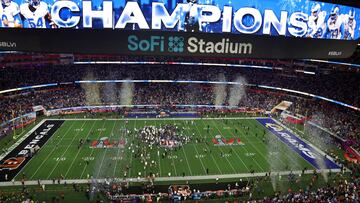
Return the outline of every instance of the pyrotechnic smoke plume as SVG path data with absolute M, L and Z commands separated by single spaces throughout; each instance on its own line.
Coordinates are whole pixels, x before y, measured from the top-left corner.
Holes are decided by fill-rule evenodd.
M 126 82 L 124 83 L 122 83 L 120 94 L 120 104 L 123 105 L 132 105 L 134 90 L 134 83 Z
M 95 83 L 82 83 L 81 86 L 84 89 L 85 93 L 86 105 L 100 105 L 101 103 L 100 95 L 99 84 Z M 84 79 L 82 80 L 96 80 L 92 72 L 88 72 Z
M 326 151 L 330 148 L 329 143 L 331 142 L 331 138 L 327 133 L 316 127 L 311 127 L 310 124 L 306 124 L 308 125 L 305 125 L 305 131 L 309 136 L 310 141 L 316 146 L 318 146 L 322 151 Z M 323 177 L 326 182 L 328 181 L 328 175 L 326 171 L 327 167 L 326 168 L 325 159 L 327 159 L 323 156 L 319 157 L 316 157 L 316 162 L 320 168 L 322 172 L 321 173 Z M 311 121 L 316 124 L 320 126 L 325 126 L 325 117 L 322 113 L 318 112 L 315 114 L 313 114 Z
M 230 89 L 229 105 L 230 106 L 238 106 L 241 99 L 245 97 L 246 95 L 246 86 L 245 86 L 247 83 L 246 79 L 240 76 L 238 76 L 234 82 L 240 83 L 242 85 L 232 85 Z
M 104 86 L 103 95 L 102 93 L 104 100 L 105 104 L 115 104 L 116 102 L 116 90 L 117 86 L 116 83 L 106 83 Z
M 216 84 L 214 87 L 215 100 L 214 103 L 217 106 L 219 106 L 224 104 L 227 97 L 226 85 L 224 84 Z M 225 77 L 223 73 L 220 73 L 218 76 L 218 81 L 226 81 Z

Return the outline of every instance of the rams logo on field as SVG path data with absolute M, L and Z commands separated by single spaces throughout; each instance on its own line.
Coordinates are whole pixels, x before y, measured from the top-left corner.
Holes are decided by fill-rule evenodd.
M 4 161 L 0 164 L 0 171 L 3 170 L 14 170 L 18 168 L 25 160 L 25 157 L 19 156 L 21 157 L 13 157 L 8 159 Z
M 272 123 L 267 123 L 264 125 L 268 128 L 270 128 L 274 130 L 275 131 L 280 132 L 278 131 L 282 131 L 285 129 L 279 125 Z

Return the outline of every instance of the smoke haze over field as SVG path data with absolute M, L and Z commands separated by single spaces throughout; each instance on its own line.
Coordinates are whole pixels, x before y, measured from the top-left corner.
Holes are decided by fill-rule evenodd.
M 229 103 L 228 101 L 229 106 L 238 106 L 241 99 L 245 97 L 246 95 L 246 86 L 245 86 L 247 83 L 246 79 L 240 76 L 238 76 L 234 82 L 240 83 L 242 85 L 232 85 L 230 88 L 230 92 Z
M 214 103 L 217 107 L 218 106 L 224 105 L 225 102 L 227 97 L 227 92 L 226 85 L 222 84 L 216 84 L 214 87 L 214 93 L 215 99 Z M 218 76 L 218 81 L 226 81 L 225 75 L 222 73 L 221 72 Z
M 120 105 L 132 105 L 133 100 L 134 88 L 134 83 L 130 83 L 126 82 L 124 83 L 122 83 L 120 91 Z

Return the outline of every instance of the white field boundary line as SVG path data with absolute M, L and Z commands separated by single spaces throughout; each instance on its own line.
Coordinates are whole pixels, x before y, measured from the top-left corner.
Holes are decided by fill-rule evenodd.
M 173 165 L 174 171 L 175 172 L 175 176 L 179 176 L 177 174 L 177 172 L 174 159 L 171 159 L 172 163 L 172 164 L 169 165 Z M 157 126 L 156 120 L 155 122 L 155 126 Z M 161 121 L 160 123 L 160 127 L 162 125 Z M 146 174 L 145 171 L 144 174 Z M 171 154 L 173 155 L 172 152 Z M 175 121 L 174 120 L 174 122 L 175 122 Z
M 294 151 L 289 145 L 274 133 L 270 131 L 257 120 L 256 120 L 261 126 L 268 130 L 269 133 L 275 136 L 276 139 L 285 145 L 291 150 Z M 301 154 L 295 152 L 295 154 L 296 154 L 308 163 L 313 167 L 316 168 L 316 166 L 314 165 L 308 160 L 301 156 Z M 273 120 L 276 123 L 282 126 L 282 125 L 278 123 L 275 119 L 271 118 L 269 119 Z M 288 130 L 287 128 L 283 126 L 285 130 L 286 129 Z M 292 133 L 294 132 L 292 131 L 288 131 Z M 301 138 L 300 140 L 302 140 Z
M 132 166 L 133 153 L 131 153 L 130 156 L 130 161 L 129 165 L 130 167 L 128 171 L 128 175 L 131 176 Z M 136 137 L 135 133 L 132 133 L 131 138 L 132 138 L 131 142 L 136 139 Z M 135 120 L 133 129 L 137 128 L 136 127 L 136 120 Z M 127 127 L 125 127 L 126 131 L 128 129 L 127 126 L 128 128 L 128 123 L 124 125 Z M 130 134 L 126 132 L 125 136 L 127 136 Z M 161 168 L 160 171 L 161 173 Z M 125 151 L 124 152 L 125 154 Z M 159 163 L 160 165 L 160 162 Z
M 185 161 L 186 159 L 187 166 L 189 170 L 190 176 L 192 176 L 192 172 L 190 166 L 190 164 L 189 164 L 187 156 L 183 147 L 181 147 L 182 151 L 185 156 Z M 174 125 L 176 125 L 175 119 L 174 121 Z
M 122 126 L 120 122 L 115 132 L 117 132 L 118 131 L 120 136 L 119 139 L 120 141 L 121 137 L 125 140 L 126 140 L 125 134 L 122 133 L 126 131 L 124 130 L 123 132 L 122 129 L 120 126 Z M 118 159 L 115 159 L 115 166 L 113 172 L 113 176 L 111 177 L 115 177 L 117 167 L 118 161 Z M 120 157 L 121 148 L 118 148 L 116 155 L 116 157 Z M 124 157 L 124 154 L 122 154 L 122 157 Z
M 209 152 L 210 156 L 212 159 L 218 170 L 220 174 L 224 174 L 223 173 L 214 157 L 214 156 L 211 152 L 210 154 Z M 196 126 L 196 129 L 199 134 L 204 138 L 206 139 L 207 137 L 202 135 L 200 132 L 199 128 Z M 211 150 L 209 146 L 205 144 L 206 149 L 210 151 L 208 152 L 212 151 Z M 198 145 L 195 143 L 187 143 L 187 145 Z M 226 156 L 225 158 L 227 158 Z
M 231 150 L 234 151 L 235 151 L 237 157 L 240 161 L 245 167 L 248 171 L 249 169 L 246 165 L 241 158 L 233 148 L 233 146 L 230 146 Z M 217 126 L 217 125 L 214 121 L 214 125 L 213 125 L 217 130 L 222 137 L 225 137 L 218 127 Z M 228 162 L 230 165 L 230 166 L 234 171 L 236 174 L 236 169 L 234 167 L 231 163 L 231 161 L 229 161 L 228 157 L 225 157 L 225 158 Z M 222 149 L 222 147 L 219 148 L 221 152 L 222 153 L 226 154 L 226 152 L 224 153 Z M 205 128 L 206 124 L 203 122 L 202 122 Z
M 43 160 L 42 161 L 40 165 L 32 175 L 30 178 L 31 180 L 41 168 L 45 162 L 46 162 L 56 149 L 56 148 L 57 147 L 53 148 L 51 152 L 47 155 L 45 159 Z M 42 152 L 40 151 L 45 148 L 46 145 L 51 139 L 60 128 L 63 125 L 61 125 L 44 144 L 40 149 L 38 152 Z M 61 137 L 60 141 L 57 142 L 57 144 L 61 142 L 64 137 L 70 130 L 74 124 L 72 123 L 70 128 L 68 129 L 67 130 L 63 136 Z M 25 169 L 26 165 L 22 168 L 22 170 L 16 175 L 20 174 L 21 171 Z M 33 160 L 35 159 L 30 159 L 30 161 L 26 164 L 28 164 L 32 161 L 31 160 Z M 63 124 L 66 122 L 61 123 Z
M 264 157 L 267 162 L 268 162 L 270 166 L 272 164 L 269 162 L 273 161 L 268 159 L 272 159 L 266 156 L 266 154 L 262 153 L 257 149 L 255 145 L 251 144 L 254 142 L 248 142 L 253 146 L 254 146 L 256 151 L 258 151 L 261 156 Z M 284 153 L 284 148 L 280 147 L 283 149 L 279 150 L 282 154 L 288 158 L 291 162 L 290 164 L 292 164 L 294 163 L 291 155 L 289 156 L 290 155 L 286 153 L 284 154 L 283 151 Z M 286 167 L 289 163 L 287 164 L 284 162 L 282 158 L 276 157 L 276 159 L 280 161 Z M 264 126 L 260 125 L 261 126 L 266 130 L 265 132 L 273 135 L 275 134 L 271 133 L 268 129 L 267 130 Z M 295 165 L 298 166 L 300 167 L 298 168 L 302 168 L 302 166 L 298 163 L 295 161 Z M 257 141 L 258 139 L 260 143 L 261 141 L 259 137 L 258 137 L 256 137 Z M 287 149 L 288 149 L 288 147 L 285 143 L 284 147 Z M 256 119 L 257 125 L 259 124 L 259 123 Z M 284 143 L 280 141 L 282 140 L 278 140 L 281 142 L 279 143 Z M 275 139 L 278 139 L 276 136 Z M 302 156 L 301 158 L 303 159 Z M 246 139 L 248 139 L 247 137 Z M 251 126 L 251 123 L 250 124 Z M 267 148 L 267 145 L 266 146 Z
M 238 178 L 244 178 L 265 177 L 267 174 L 267 172 L 261 172 L 259 173 L 252 173 L 254 174 L 249 173 L 233 174 L 215 175 L 193 176 L 187 176 L 181 177 L 183 176 L 173 177 L 159 177 L 155 178 L 155 182 L 179 181 L 196 180 L 214 180 L 219 178 L 219 180 L 223 179 Z M 105 182 L 107 179 L 69 179 L 65 180 L 61 180 L 62 185 L 66 182 L 68 184 L 76 183 L 79 184 L 85 184 L 97 182 L 98 183 Z M 274 171 L 270 173 L 272 177 L 282 176 L 286 176 L 290 174 L 298 175 L 302 174 L 302 171 L 299 170 L 295 171 L 286 171 L 276 172 Z M 129 178 L 123 179 L 119 178 L 118 180 L 122 181 L 131 182 L 148 182 L 148 179 L 144 178 Z M 15 181 L 13 182 L 0 182 L 0 187 L 13 186 L 19 186 L 23 185 L 21 181 Z M 331 173 L 337 173 L 342 171 L 339 169 L 327 169 L 325 170 L 316 170 L 317 173 L 324 173 L 322 172 Z M 40 184 L 51 185 L 58 184 L 53 182 L 53 180 L 40 180 Z M 25 185 L 29 186 L 30 185 L 38 185 L 38 180 L 33 180 L 31 181 L 24 181 Z M 314 170 L 306 170 L 303 174 L 313 174 Z
M 4 154 L 1 154 L 0 159 L 1 160 L 5 157 L 17 147 L 27 138 L 38 128 L 46 121 L 46 119 L 41 121 L 29 131 L 23 136 L 14 144 L 10 147 L 8 149 Z
M 130 121 L 135 120 L 148 120 L 146 121 L 155 120 L 233 120 L 246 119 L 244 120 L 250 119 L 248 120 L 255 119 L 259 119 L 270 118 L 268 117 L 230 117 L 226 118 L 116 118 L 118 119 L 110 118 L 104 118 L 106 119 L 100 118 L 93 118 L 95 119 L 89 118 L 70 118 L 54 119 L 56 118 L 46 119 L 47 120 L 66 120 L 64 121 L 70 120 L 68 121 L 75 120 L 115 120 L 126 120 Z
M 337 165 L 339 166 L 331 156 L 327 154 L 317 147 L 307 140 L 305 139 L 303 139 L 299 136 L 292 130 L 286 126 L 284 125 L 279 121 L 273 118 L 272 118 L 276 123 L 280 125 L 284 128 L 290 132 L 299 139 L 306 143 L 307 144 L 312 147 L 319 153 L 323 156 L 327 155 L 326 156 L 327 158 L 332 161 Z M 349 170 L 348 168 L 347 170 Z
M 207 166 L 206 168 L 201 158 L 199 158 L 199 162 L 200 162 L 203 169 L 204 169 L 204 173 L 206 174 L 206 170 Z M 195 150 L 197 155 L 200 155 L 196 147 L 194 146 L 196 145 L 192 145 Z M 191 135 L 190 129 L 188 128 L 184 129 L 189 132 Z M 196 128 L 199 133 L 200 136 L 201 134 L 196 125 L 195 126 Z M 233 169 L 234 171 L 236 170 L 234 169 Z
M 85 164 L 81 174 L 80 179 L 84 174 L 84 173 L 89 165 L 87 165 Z M 105 128 L 105 131 L 100 131 L 99 135 L 97 136 L 96 140 L 99 140 L 101 136 L 106 130 Z M 91 152 L 89 156 L 87 157 L 92 157 L 94 152 L 94 148 L 91 148 Z M 102 125 L 101 129 L 103 129 L 105 127 L 105 123 L 106 123 L 105 121 Z
M 232 149 L 248 171 L 249 171 L 249 168 L 247 167 L 245 163 L 241 158 L 241 156 L 237 153 L 236 148 L 231 145 L 230 144 L 231 149 Z M 255 159 L 256 158 L 251 157 L 251 158 L 255 163 L 255 164 L 259 166 L 260 169 L 264 171 L 264 170 L 261 166 Z M 215 127 L 221 135 L 221 132 L 219 128 L 217 127 L 217 123 L 214 122 L 215 126 Z M 245 134 L 244 135 L 242 131 L 243 130 L 239 129 L 240 130 L 239 132 L 245 136 L 247 140 L 249 140 Z M 228 131 L 232 136 L 233 134 L 231 131 L 231 130 L 226 129 L 226 131 Z M 255 150 L 259 152 L 256 147 L 251 144 L 251 143 L 250 141 L 251 146 L 253 146 Z M 245 148 L 247 147 L 243 148 L 248 153 L 250 152 Z M 236 129 L 238 129 L 237 125 L 234 125 Z M 262 155 L 261 153 L 258 154 Z M 265 159 L 266 161 L 266 158 Z
M 73 137 L 70 144 L 67 145 L 67 147 L 64 152 L 61 153 L 60 158 L 65 157 L 65 155 L 68 150 L 72 145 L 74 141 L 80 133 L 80 131 L 79 131 L 74 135 L 72 135 Z M 48 175 L 47 179 L 49 179 L 52 175 L 60 163 L 60 161 L 56 161 L 58 162 L 55 165 L 55 166 Z M 80 129 L 82 129 L 86 123 L 86 121 L 81 125 Z M 71 129 L 73 128 L 68 128 Z
M 65 120 L 56 130 L 51 136 L 43 145 L 39 150 L 38 152 L 42 152 L 41 151 L 46 145 L 50 140 L 57 132 L 65 122 Z M 21 174 L 22 171 L 25 170 L 26 166 L 30 164 L 28 163 L 32 162 L 30 161 L 33 160 L 33 156 L 21 169 L 14 177 L 13 179 L 14 179 L 20 174 Z M 47 120 L 45 119 L 42 121 L 46 122 Z
M 75 157 L 74 156 L 70 166 L 67 170 L 67 171 L 64 176 L 65 177 L 67 177 L 68 174 L 73 166 L 73 165 L 75 161 L 75 159 L 76 161 L 80 152 L 80 150 L 79 148 Z M 89 131 L 86 135 L 86 139 L 88 139 L 89 135 L 90 135 L 93 128 L 95 124 L 95 122 L 94 122 L 91 127 Z
M 211 157 L 217 168 L 220 174 L 224 174 L 223 173 L 220 168 L 212 153 L 210 153 L 210 157 Z M 195 128 L 201 137 L 207 139 L 207 136 L 203 136 L 198 127 L 197 126 L 196 124 L 195 127 Z M 209 150 L 209 153 L 211 150 L 209 146 L 205 144 L 206 149 Z M 191 145 L 196 145 L 196 143 L 187 143 L 187 145 L 193 144 Z

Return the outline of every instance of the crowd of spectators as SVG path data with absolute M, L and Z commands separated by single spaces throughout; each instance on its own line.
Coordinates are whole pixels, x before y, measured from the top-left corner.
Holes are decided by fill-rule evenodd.
M 289 190 L 287 194 L 276 193 L 273 197 L 267 197 L 262 201 L 269 202 L 346 202 L 353 203 L 358 202 L 360 197 L 358 192 L 360 184 L 360 178 L 356 178 L 349 182 L 345 181 L 340 181 L 340 183 L 332 184 L 328 183 L 326 187 L 322 187 L 315 190 L 304 190 L 302 189 L 298 191 L 293 191 Z
M 162 65 L 126 65 L 78 65 L 56 66 L 36 68 L 8 68 L 0 70 L 0 84 L 1 90 L 26 86 L 50 83 L 71 82 L 81 80 L 104 80 L 125 79 L 130 78 L 136 80 L 210 80 L 214 81 L 221 80 L 234 81 L 240 76 L 246 79 L 248 83 L 286 88 L 310 93 L 323 96 L 357 106 L 360 106 L 360 95 L 355 93 L 360 92 L 359 73 L 355 72 L 329 72 L 329 74 L 322 73 L 311 75 L 300 73 L 289 73 L 273 70 L 250 68 L 245 68 L 206 66 Z M 265 61 L 249 65 L 268 65 Z M 219 75 L 223 75 L 220 79 Z
M 352 174 L 351 178 L 345 178 L 342 173 L 330 174 L 326 183 L 319 183 L 321 178 L 320 174 L 314 171 L 309 180 L 303 176 L 296 175 L 291 172 L 288 175 L 287 181 L 283 180 L 281 184 L 288 185 L 287 191 L 281 191 L 275 188 L 273 194 L 269 194 L 264 190 L 271 190 L 271 187 L 266 189 L 263 187 L 276 179 L 282 178 L 276 174 L 269 176 L 253 178 L 248 181 L 225 183 L 214 182 L 214 186 L 215 190 L 203 189 L 201 185 L 196 185 L 197 188 L 191 188 L 191 185 L 171 185 L 167 192 L 159 187 L 155 187 L 151 181 L 143 183 L 143 186 L 131 186 L 124 180 L 116 178 L 114 179 L 108 178 L 101 182 L 94 182 L 84 185 L 72 184 L 73 191 L 81 194 L 85 193 L 87 200 L 100 202 L 101 195 L 110 201 L 123 202 L 162 202 L 197 201 L 205 201 L 210 200 L 220 202 L 244 202 L 251 203 L 272 202 L 276 203 L 287 202 L 344 202 L 355 203 L 359 202 L 360 197 L 359 195 L 360 179 L 357 175 Z M 50 199 L 46 197 L 37 195 L 46 191 L 44 186 L 41 190 L 35 188 L 31 189 L 24 185 L 22 191 L 12 192 L 5 192 L 0 191 L 0 202 L 35 202 L 41 199 Z M 71 189 L 65 185 L 65 188 L 60 188 L 59 192 L 54 191 L 50 194 L 57 194 L 51 198 L 53 202 L 63 201 L 67 199 L 66 195 Z

